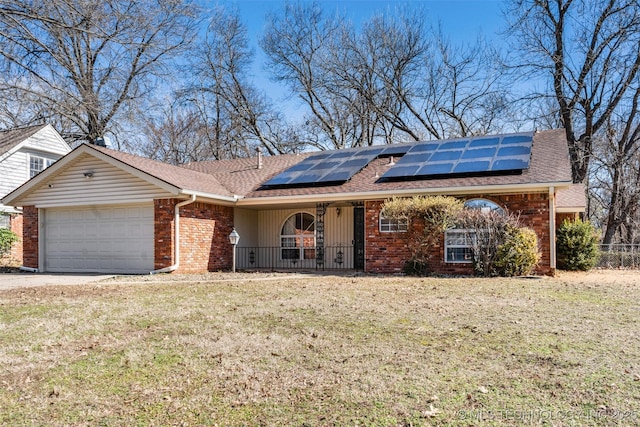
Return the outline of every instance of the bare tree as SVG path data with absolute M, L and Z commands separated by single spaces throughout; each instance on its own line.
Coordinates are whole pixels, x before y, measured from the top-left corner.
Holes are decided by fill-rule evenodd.
M 509 107 L 505 86 L 501 84 L 503 75 L 497 52 L 482 42 L 463 47 L 453 47 L 441 34 L 428 29 L 423 11 L 397 9 L 377 14 L 362 24 L 358 30 L 340 17 L 326 17 L 317 3 L 286 4 L 283 13 L 271 17 L 261 44 L 268 56 L 270 67 L 276 80 L 286 83 L 310 111 L 308 122 L 322 130 L 323 138 L 318 138 L 319 143 L 336 148 L 423 139 L 457 137 L 500 130 L 509 123 L 502 119 Z
M 237 12 L 228 11 L 221 7 L 216 7 L 203 39 L 199 42 L 191 58 L 191 69 L 195 76 L 193 82 L 183 94 L 195 105 L 200 113 L 201 124 L 210 141 L 211 155 L 216 158 L 238 157 L 249 156 L 258 146 L 272 155 L 293 151 L 298 147 L 298 141 L 288 139 L 287 128 L 282 117 L 273 108 L 268 98 L 252 84 L 249 70 L 254 58 L 254 52 L 250 49 L 246 26 L 242 23 Z
M 541 77 L 548 82 L 548 90 L 536 95 L 554 98 L 558 106 L 558 112 L 568 140 L 574 182 L 586 182 L 593 151 L 594 137 L 603 130 L 624 98 L 629 96 L 637 82 L 640 65 L 640 6 L 636 0 L 609 0 L 601 1 L 579 0 L 516 0 L 506 14 L 510 20 L 510 33 L 515 36 L 514 50 L 520 54 L 515 64 L 521 76 L 528 79 Z
M 113 123 L 124 108 L 130 108 L 152 96 L 159 77 L 168 72 L 169 61 L 183 50 L 195 36 L 198 9 L 189 1 L 157 0 L 55 0 L 41 1 L 19 0 L 0 0 L 0 59 L 3 72 L 0 81 L 0 92 L 10 97 L 7 101 L 33 106 L 25 110 L 25 116 L 19 119 L 24 124 L 35 121 L 54 121 L 66 140 L 94 142 L 112 129 Z
M 608 244 L 618 241 L 624 243 L 634 243 L 637 231 L 637 216 L 640 210 L 640 118 L 638 112 L 640 97 L 640 86 L 624 109 L 618 114 L 614 114 L 606 124 L 606 132 L 594 142 L 594 159 L 590 177 L 592 194 L 599 202 L 600 206 L 604 207 L 600 221 L 604 225 L 603 243 Z
M 191 162 L 228 157 L 218 152 L 212 150 L 201 120 L 201 116 L 198 111 L 194 109 L 192 105 L 186 105 L 173 102 L 168 105 L 161 114 L 156 117 L 145 118 L 145 125 L 141 131 L 144 136 L 138 146 L 138 151 L 149 158 L 176 165 L 185 164 Z
M 308 107 L 310 112 L 306 121 L 320 130 L 322 136 L 316 137 L 320 147 L 342 148 L 350 146 L 353 122 L 351 113 L 339 95 L 334 97 L 336 88 L 330 85 L 330 59 L 339 47 L 339 41 L 344 29 L 344 19 L 338 15 L 325 18 L 321 7 L 316 3 L 300 3 L 286 3 L 281 14 L 272 14 L 268 20 L 266 29 L 260 41 L 260 45 L 268 57 L 268 66 L 277 80 L 286 84 L 295 95 Z

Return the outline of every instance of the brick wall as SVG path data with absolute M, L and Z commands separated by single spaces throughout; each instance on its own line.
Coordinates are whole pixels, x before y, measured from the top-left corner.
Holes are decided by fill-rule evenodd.
M 580 213 L 557 213 L 556 216 L 556 229 L 558 229 L 562 224 L 565 219 L 570 221 L 571 222 L 576 221 L 579 217 Z
M 35 268 L 39 268 L 38 247 L 38 209 L 33 206 L 23 206 L 23 230 L 22 234 L 23 256 L 23 265 L 26 267 Z
M 228 241 L 228 236 L 233 227 L 233 208 L 211 204 L 196 202 L 180 207 L 180 265 L 177 273 L 191 273 L 230 269 L 232 260 L 232 248 Z M 155 201 L 155 218 L 154 222 L 155 238 L 155 268 L 160 269 L 174 264 L 174 207 L 181 200 L 173 199 L 160 199 Z
M 10 214 L 10 230 L 20 237 L 20 240 L 12 245 L 10 256 L 13 262 L 22 265 L 23 259 L 23 216 L 20 214 Z
M 385 273 L 401 272 L 405 261 L 410 258 L 409 240 L 411 233 L 380 233 L 379 228 L 379 213 L 383 201 L 370 201 L 365 204 L 365 233 L 366 237 L 365 256 L 365 268 L 366 272 Z M 536 272 L 540 274 L 549 274 L 554 273 L 550 267 L 550 246 L 548 200 L 548 193 L 532 193 L 530 194 L 496 195 L 476 195 L 472 198 L 482 198 L 493 201 L 509 211 L 518 215 L 524 225 L 533 229 L 537 233 L 541 259 Z M 430 248 L 430 267 L 433 272 L 445 274 L 474 274 L 471 264 L 448 263 L 444 262 L 444 235 L 441 235 L 436 244 Z M 422 228 L 420 224 L 412 224 L 412 229 L 419 232 Z

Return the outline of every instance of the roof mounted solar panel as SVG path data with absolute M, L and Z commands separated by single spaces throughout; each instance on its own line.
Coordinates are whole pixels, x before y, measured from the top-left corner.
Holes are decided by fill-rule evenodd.
M 410 148 L 410 144 L 377 146 L 329 151 L 312 155 L 265 182 L 262 186 L 269 187 L 294 186 L 308 184 L 316 184 L 325 185 L 345 182 L 365 167 L 377 157 L 399 155 L 405 154 Z
M 406 154 L 402 157 L 382 175 L 381 180 L 415 179 L 454 174 L 475 174 L 522 171 L 529 168 L 534 132 L 485 137 L 462 138 L 451 140 L 422 142 L 413 144 Z

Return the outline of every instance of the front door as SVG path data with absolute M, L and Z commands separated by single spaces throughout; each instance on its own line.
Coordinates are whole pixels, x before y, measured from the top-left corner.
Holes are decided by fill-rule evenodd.
M 359 270 L 364 270 L 365 264 L 365 223 L 364 206 L 354 206 L 354 238 L 353 242 L 354 252 L 354 269 Z

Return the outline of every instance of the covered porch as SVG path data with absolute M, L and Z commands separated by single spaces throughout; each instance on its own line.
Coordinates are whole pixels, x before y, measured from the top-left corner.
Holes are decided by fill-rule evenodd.
M 234 212 L 234 225 L 240 237 L 236 250 L 236 268 L 246 270 L 258 269 L 331 270 L 363 270 L 365 249 L 364 203 L 360 202 L 334 202 L 309 204 L 297 206 L 277 206 L 270 209 L 254 209 L 236 208 Z

